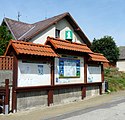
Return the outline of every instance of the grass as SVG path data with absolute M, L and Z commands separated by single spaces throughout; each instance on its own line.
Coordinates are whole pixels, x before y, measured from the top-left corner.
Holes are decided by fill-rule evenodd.
M 108 81 L 109 89 L 110 91 L 114 91 L 125 90 L 125 73 L 120 71 L 119 72 L 117 68 L 105 68 L 104 72 L 105 76 L 105 80 Z

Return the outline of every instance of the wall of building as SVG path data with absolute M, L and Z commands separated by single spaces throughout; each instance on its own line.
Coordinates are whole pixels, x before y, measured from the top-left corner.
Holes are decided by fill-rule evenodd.
M 5 79 L 9 79 L 9 85 L 13 85 L 12 84 L 13 73 L 12 70 L 0 70 L 0 86 L 5 86 Z
M 56 28 L 60 30 L 60 37 L 61 39 L 65 39 L 65 31 L 70 30 L 73 32 L 73 40 L 71 41 L 79 43 L 83 43 L 82 39 L 80 38 L 76 32 L 74 32 L 74 29 L 72 27 L 65 18 L 61 20 L 56 24 Z
M 35 43 L 44 44 L 46 41 L 48 36 L 53 37 L 55 37 L 55 25 L 52 25 L 52 26 L 48 28 L 36 36 L 32 39 L 29 41 Z
M 117 61 L 117 67 L 119 70 L 120 71 L 124 71 L 125 73 L 125 60 L 121 60 Z
M 73 102 L 76 101 L 81 100 L 81 87 L 77 87 L 79 88 L 70 88 L 64 89 L 54 90 L 54 94 L 53 98 L 54 104 L 65 103 Z
M 17 109 L 18 111 L 21 110 L 27 109 L 40 106 L 47 106 L 47 100 L 48 96 L 47 95 L 47 91 L 36 91 L 34 92 L 29 92 L 17 93 Z
M 43 107 L 47 106 L 48 102 L 48 96 L 47 91 L 38 91 L 34 92 L 27 92 L 17 93 L 17 110 L 19 111 L 32 108 L 35 107 Z M 75 87 L 73 88 L 69 88 L 55 89 L 54 91 L 53 98 L 53 102 L 54 106 L 56 104 L 61 104 L 73 102 L 82 100 L 81 99 L 81 93 L 82 95 L 81 87 Z M 89 98 L 90 97 L 99 95 L 99 87 L 97 86 L 90 86 L 86 88 L 86 98 Z
M 90 86 L 86 88 L 86 97 L 90 97 L 94 96 L 99 95 L 99 87 L 97 86 Z

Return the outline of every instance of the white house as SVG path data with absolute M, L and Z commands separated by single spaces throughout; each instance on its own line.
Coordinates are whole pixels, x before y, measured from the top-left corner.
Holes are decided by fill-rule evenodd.
M 120 46 L 119 49 L 119 55 L 120 53 L 119 58 L 117 62 L 117 68 L 120 70 L 118 71 L 122 71 L 125 72 L 125 46 Z
M 44 44 L 45 43 L 48 36 L 55 37 L 53 38 L 67 39 L 73 42 L 82 43 L 88 44 L 86 45 L 88 46 L 92 45 L 86 36 L 78 25 L 69 13 L 65 13 L 49 18 L 45 20 L 37 22 L 33 24 L 30 24 L 18 21 L 13 20 L 8 18 L 4 18 L 2 25 L 6 25 L 12 34 L 15 40 L 21 40 L 28 41 L 36 43 Z

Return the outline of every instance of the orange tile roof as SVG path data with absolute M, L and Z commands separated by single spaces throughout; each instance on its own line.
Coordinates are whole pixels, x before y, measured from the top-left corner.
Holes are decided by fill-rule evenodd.
M 37 44 L 30 42 L 26 42 L 14 40 L 11 40 L 5 53 L 6 56 L 8 50 L 11 44 L 12 46 L 18 55 L 20 54 L 35 55 L 42 56 L 57 57 L 58 55 L 52 50 L 50 46 L 46 45 Z
M 93 54 L 89 54 L 90 58 L 90 60 L 94 61 L 105 62 L 110 62 L 106 59 L 107 58 L 102 55 L 103 54 L 97 53 L 91 53 Z
M 69 40 L 63 40 L 58 38 L 48 37 L 47 36 L 47 40 L 46 44 L 49 42 L 53 45 L 55 49 L 62 49 L 67 50 L 80 52 L 89 53 L 94 53 L 89 49 L 91 48 L 88 48 L 86 44 L 82 44 L 68 41 Z

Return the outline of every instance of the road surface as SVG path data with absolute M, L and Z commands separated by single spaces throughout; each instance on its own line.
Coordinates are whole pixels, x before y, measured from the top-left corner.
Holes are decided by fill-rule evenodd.
M 121 98 L 116 98 L 113 100 L 107 103 L 103 104 L 93 107 L 87 108 L 88 109 L 83 109 L 76 111 L 75 111 L 71 113 L 66 114 L 53 118 L 47 119 L 50 120 L 125 120 L 125 97 L 119 97 Z

